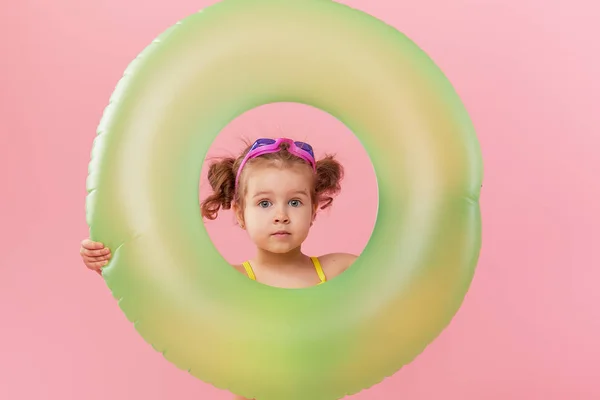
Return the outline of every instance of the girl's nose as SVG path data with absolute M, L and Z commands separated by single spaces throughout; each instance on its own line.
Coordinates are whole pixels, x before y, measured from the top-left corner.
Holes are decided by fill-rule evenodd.
M 274 219 L 274 223 L 279 223 L 288 224 L 289 222 L 289 216 L 283 211 L 278 211 Z

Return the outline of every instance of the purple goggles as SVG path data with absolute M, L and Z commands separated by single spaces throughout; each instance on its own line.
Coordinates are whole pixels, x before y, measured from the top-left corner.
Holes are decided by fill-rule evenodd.
M 241 172 L 247 161 L 265 154 L 275 153 L 279 151 L 282 143 L 289 143 L 288 152 L 306 161 L 310 164 L 314 172 L 316 169 L 316 164 L 313 149 L 309 144 L 286 138 L 271 139 L 269 138 L 261 138 L 256 140 L 249 150 L 239 166 L 236 177 L 235 186 L 237 188 L 239 179 Z

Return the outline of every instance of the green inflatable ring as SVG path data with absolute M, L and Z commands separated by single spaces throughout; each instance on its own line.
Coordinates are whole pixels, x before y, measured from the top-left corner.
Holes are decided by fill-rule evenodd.
M 98 128 L 90 163 L 86 204 L 91 239 L 103 242 L 113 250 L 113 258 L 102 274 L 120 307 L 146 341 L 178 367 L 219 388 L 260 400 L 332 400 L 361 391 L 381 381 L 415 358 L 447 326 L 459 308 L 471 282 L 479 254 L 481 222 L 478 201 L 482 178 L 482 164 L 479 145 L 467 112 L 449 82 L 425 53 L 398 31 L 371 16 L 329 0 L 225 0 L 183 20 L 160 36 L 131 63 L 117 86 Z M 230 267 L 212 244 L 200 216 L 198 193 L 202 162 L 214 138 L 230 121 L 250 109 L 272 102 L 295 102 L 314 106 L 338 118 L 357 135 L 371 157 L 379 184 L 379 212 L 371 241 L 354 265 L 338 278 L 318 287 L 294 290 L 271 287 L 250 280 Z

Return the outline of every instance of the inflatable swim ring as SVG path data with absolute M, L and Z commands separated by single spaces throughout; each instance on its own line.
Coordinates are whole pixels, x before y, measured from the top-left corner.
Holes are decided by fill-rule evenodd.
M 92 152 L 88 178 L 87 215 L 91 239 L 101 241 L 113 250 L 113 258 L 102 274 L 121 308 L 145 340 L 178 367 L 215 386 L 258 400 L 332 400 L 370 387 L 409 363 L 446 327 L 459 308 L 471 282 L 479 254 L 481 227 L 478 199 L 483 173 L 479 146 L 470 119 L 454 89 L 434 63 L 406 36 L 371 16 L 329 0 L 225 0 L 178 23 L 159 37 L 132 62 L 117 86 L 99 126 Z M 374 232 L 364 252 L 348 271 L 322 286 L 296 290 L 275 288 L 251 281 L 231 268 L 212 244 L 200 216 L 198 188 L 204 155 L 220 130 L 240 114 L 264 104 L 286 101 L 312 105 L 338 118 L 358 136 L 373 161 L 379 188 L 379 210 Z

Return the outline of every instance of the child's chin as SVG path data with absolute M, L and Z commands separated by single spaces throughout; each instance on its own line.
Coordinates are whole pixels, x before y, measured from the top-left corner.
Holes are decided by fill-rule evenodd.
M 285 254 L 291 251 L 297 247 L 297 246 L 294 245 L 290 243 L 290 244 L 281 245 L 277 246 L 268 246 L 266 250 L 272 253 L 277 254 Z
M 269 251 L 272 253 L 277 254 L 285 254 L 291 251 L 293 249 L 289 248 L 284 248 L 286 249 L 280 248 L 276 248 Z

